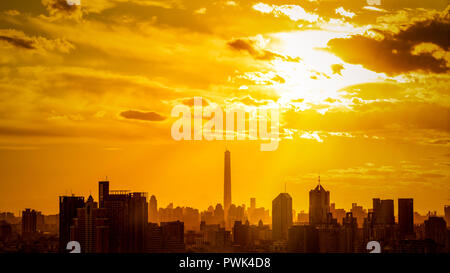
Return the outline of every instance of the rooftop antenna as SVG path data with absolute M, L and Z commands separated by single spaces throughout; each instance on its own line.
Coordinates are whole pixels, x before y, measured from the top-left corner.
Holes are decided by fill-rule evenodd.
M 318 181 L 319 186 L 320 184 L 320 174 L 319 172 Z

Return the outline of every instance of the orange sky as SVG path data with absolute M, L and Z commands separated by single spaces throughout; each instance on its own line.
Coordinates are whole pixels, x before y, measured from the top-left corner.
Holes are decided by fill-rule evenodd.
M 216 0 L 82 0 L 80 6 L 70 6 L 63 0 L 16 0 L 0 2 L 0 211 L 18 211 L 28 207 L 48 213 L 58 213 L 58 195 L 74 193 L 86 196 L 91 192 L 97 198 L 97 181 L 108 175 L 113 189 L 128 189 L 156 195 L 160 206 L 185 205 L 203 209 L 223 201 L 223 153 L 226 147 L 231 150 L 233 203 L 249 205 L 249 197 L 255 197 L 258 205 L 270 208 L 272 199 L 287 185 L 295 211 L 308 210 L 308 191 L 315 186 L 319 174 L 336 207 L 348 209 L 354 201 L 369 209 L 373 197 L 393 199 L 411 197 L 415 199 L 415 210 L 424 213 L 430 210 L 443 214 L 443 205 L 450 204 L 450 52 L 450 8 L 447 0 L 425 1 L 381 0 L 382 6 L 370 6 L 363 0 L 248 0 L 236 1 Z M 169 131 L 176 118 L 171 117 L 171 109 L 178 104 L 190 105 L 194 96 L 201 96 L 209 107 L 232 107 L 250 111 L 262 107 L 280 109 L 280 144 L 275 152 L 260 152 L 260 141 L 173 141 Z

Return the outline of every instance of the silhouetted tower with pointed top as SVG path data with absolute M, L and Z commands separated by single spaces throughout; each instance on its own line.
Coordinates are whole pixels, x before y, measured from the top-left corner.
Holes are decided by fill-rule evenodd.
M 328 219 L 328 215 L 330 212 L 330 192 L 325 190 L 320 183 L 320 175 L 318 179 L 318 184 L 315 189 L 311 190 L 309 193 L 310 204 L 309 205 L 309 217 L 310 225 L 315 225 L 326 224 Z
M 224 207 L 225 223 L 228 223 L 228 211 L 231 205 L 231 174 L 230 157 L 230 153 L 227 149 L 225 152 L 224 173 Z

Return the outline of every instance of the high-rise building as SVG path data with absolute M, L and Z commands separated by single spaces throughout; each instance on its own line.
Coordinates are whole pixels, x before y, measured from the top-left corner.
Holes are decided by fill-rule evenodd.
M 250 198 L 250 209 L 255 209 L 256 207 L 256 198 Z
M 158 215 L 157 200 L 154 194 L 150 197 L 149 204 L 149 222 L 154 223 L 158 223 Z
M 110 218 L 110 251 L 114 253 L 122 253 L 128 251 L 129 235 L 129 211 L 128 207 L 129 203 L 129 191 L 109 191 L 108 195 L 103 201 L 104 208 L 108 209 L 107 210 L 108 218 Z
M 374 198 L 373 201 L 373 221 L 375 224 L 386 225 L 394 225 L 395 223 L 394 208 L 394 201 L 390 199 L 385 200 L 381 200 L 378 198 Z
M 404 236 L 404 235 L 413 234 L 414 232 L 414 224 L 413 219 L 414 221 L 413 199 L 411 198 L 406 199 L 400 198 L 398 200 L 398 221 L 400 234 Z
M 146 252 L 154 253 L 158 253 L 163 252 L 163 239 L 161 226 L 160 228 L 157 223 L 148 223 L 146 233 Z
M 225 222 L 228 223 L 228 211 L 230 207 L 232 202 L 231 193 L 231 168 L 230 157 L 230 153 L 227 149 L 225 152 L 224 173 L 224 212 Z
M 70 236 L 71 226 L 73 222 L 73 219 L 77 217 L 77 208 L 84 208 L 84 197 L 74 196 L 60 196 L 59 199 L 59 246 L 60 252 L 65 252 L 67 244 L 70 240 Z
M 339 251 L 342 252 L 347 253 L 351 253 L 355 251 L 356 245 L 356 241 L 358 226 L 356 217 L 353 217 L 353 213 L 351 212 L 347 212 L 345 217 L 343 220 L 343 228 L 340 235 L 341 239 Z
M 320 183 L 320 176 L 319 178 L 319 183 L 314 190 L 309 191 L 309 221 L 310 225 L 315 225 L 326 224 L 328 220 L 330 211 L 330 192 L 325 190 Z
M 99 181 L 99 197 L 101 200 L 102 208 L 106 208 L 109 221 L 109 230 L 110 242 L 109 247 L 111 252 L 137 252 L 144 251 L 145 247 L 145 233 L 148 221 L 148 212 L 147 193 L 130 193 L 129 191 L 121 190 L 109 190 L 109 181 Z
M 272 202 L 272 235 L 274 240 L 287 240 L 288 234 L 288 230 L 292 225 L 292 200 L 291 196 L 287 193 L 280 193 Z
M 148 204 L 146 200 L 148 194 L 140 192 L 130 193 L 129 198 L 128 206 L 129 210 L 129 252 L 143 252 L 145 249 L 145 232 L 148 222 Z
M 108 198 L 109 192 L 109 181 L 99 181 L 99 207 L 102 208 L 104 207 L 104 200 Z
M 109 222 L 107 216 L 107 210 L 104 208 L 98 208 L 98 204 L 94 201 L 92 196 L 89 197 L 83 208 L 77 208 L 77 217 L 73 219 L 73 224 L 71 227 L 71 241 L 79 241 L 82 253 L 107 253 L 109 250 Z
M 37 227 L 37 212 L 28 208 L 22 212 L 22 235 L 27 236 L 36 233 Z

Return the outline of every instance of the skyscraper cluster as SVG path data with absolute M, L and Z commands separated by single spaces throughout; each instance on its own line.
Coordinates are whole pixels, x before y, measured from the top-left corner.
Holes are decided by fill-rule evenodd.
M 226 150 L 224 169 L 224 195 L 223 204 L 219 203 L 203 211 L 190 207 L 176 207 L 171 203 L 166 207 L 159 208 L 156 196 L 152 195 L 148 201 L 147 193 L 124 190 L 111 190 L 109 181 L 98 181 L 98 203 L 91 195 L 86 199 L 81 196 L 59 196 L 59 250 L 67 253 L 66 244 L 71 241 L 79 241 L 82 253 L 93 253 L 194 252 L 267 252 L 344 253 L 367 252 L 366 246 L 369 241 L 379 241 L 383 252 L 419 252 L 423 253 L 450 252 L 450 206 L 444 207 L 445 217 L 430 213 L 425 218 L 414 211 L 414 200 L 410 198 L 398 198 L 398 219 L 394 213 L 395 205 L 394 200 L 376 198 L 372 199 L 372 208 L 367 210 L 353 202 L 350 211 L 337 208 L 335 203 L 331 203 L 330 193 L 321 183 L 319 178 L 317 186 L 309 192 L 309 212 L 300 211 L 297 215 L 293 209 L 293 198 L 288 192 L 282 192 L 273 199 L 271 218 L 268 210 L 262 207 L 257 207 L 256 198 L 251 198 L 249 207 L 233 204 L 231 198 L 231 153 Z M 11 244 L 23 245 L 22 240 L 28 240 L 30 246 L 39 246 L 35 248 L 26 246 L 29 250 L 50 251 L 58 247 L 49 237 L 43 241 L 38 238 L 57 215 L 44 217 L 40 212 L 30 209 L 24 209 L 20 222 L 12 213 L 0 213 L 0 250 L 5 248 L 4 242 L 8 243 L 7 247 L 12 249 Z M 16 225 L 21 229 L 21 237 L 12 240 Z
M 154 249 L 161 251 L 167 247 L 174 250 L 184 249 L 183 235 L 184 226 L 182 222 L 174 223 L 163 223 L 159 226 L 149 223 L 149 205 L 147 201 L 147 193 L 109 189 L 109 181 L 99 181 L 99 203 L 95 202 L 91 195 L 85 203 L 84 197 L 66 196 L 60 197 L 60 251 L 65 251 L 65 247 L 69 241 L 79 241 L 83 253 L 102 253 L 106 252 L 125 253 L 134 253 L 150 251 Z M 153 195 L 151 209 L 153 214 L 156 207 L 156 199 Z

